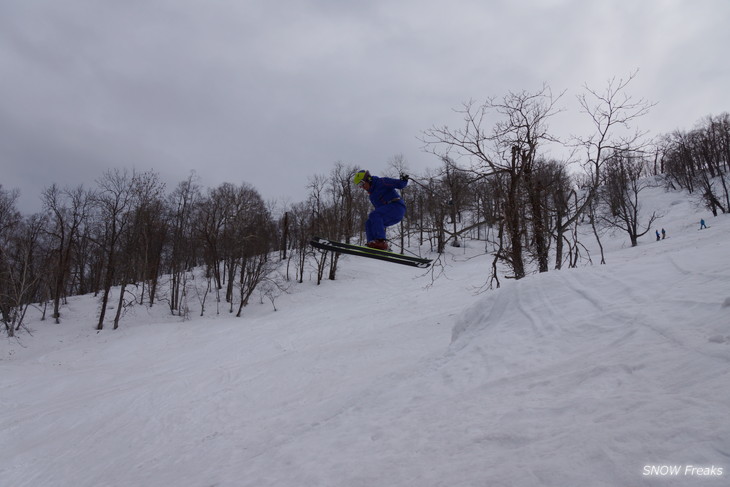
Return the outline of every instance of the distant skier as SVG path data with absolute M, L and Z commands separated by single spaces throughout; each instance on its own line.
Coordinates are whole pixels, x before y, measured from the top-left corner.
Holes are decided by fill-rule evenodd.
M 404 189 L 408 183 L 409 176 L 401 174 L 400 179 L 373 176 L 366 170 L 360 170 L 354 175 L 353 183 L 368 192 L 370 200 L 374 207 L 365 224 L 367 240 L 367 247 L 380 250 L 388 250 L 385 228 L 399 223 L 405 215 L 406 207 L 397 189 Z
M 662 228 L 661 232 L 662 236 L 662 240 L 666 238 L 666 232 L 664 228 Z
M 700 224 L 700 230 L 702 229 L 706 229 L 707 227 L 704 219 L 701 219 Z
M 659 230 L 656 230 L 656 240 L 659 241 L 661 240 L 661 236 L 660 235 Z

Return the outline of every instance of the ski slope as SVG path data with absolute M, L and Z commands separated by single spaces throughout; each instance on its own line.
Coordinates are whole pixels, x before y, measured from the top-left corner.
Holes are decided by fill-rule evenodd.
M 680 195 L 653 190 L 644 205 L 666 213 L 656 226 L 667 228 L 669 239 L 655 243 L 652 231 L 633 249 L 622 234 L 605 237 L 607 264 L 546 273 L 517 281 L 504 280 L 501 289 L 480 293 L 492 259 L 478 255 L 484 244 L 470 241 L 465 249 L 449 249 L 443 276 L 433 282 L 423 270 L 343 256 L 337 282 L 304 282 L 276 301 L 278 312 L 269 304 L 251 303 L 240 319 L 214 314 L 184 322 L 157 309 L 134 308 L 117 331 L 94 332 L 97 301 L 88 296 L 70 299 L 61 325 L 32 320 L 32 334 L 0 341 L 0 485 L 5 486 L 574 486 L 728 486 L 730 474 L 730 217 L 711 218 Z M 697 231 L 700 216 L 709 222 L 711 229 Z

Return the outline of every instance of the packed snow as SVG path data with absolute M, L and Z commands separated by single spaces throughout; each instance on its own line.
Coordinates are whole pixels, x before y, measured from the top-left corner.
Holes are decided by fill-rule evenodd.
M 60 326 L 33 316 L 19 338 L 0 340 L 0 485 L 5 486 L 562 486 L 717 486 L 730 484 L 730 217 L 713 217 L 682 194 L 656 188 L 645 194 L 643 206 L 665 214 L 654 226 L 667 229 L 668 239 L 655 242 L 654 229 L 633 249 L 624 234 L 605 235 L 607 265 L 600 265 L 596 246 L 588 239 L 593 264 L 502 282 L 501 289 L 484 290 L 491 262 L 482 242 L 466 241 L 463 248 L 449 248 L 434 273 L 356 257 L 342 257 L 337 280 L 317 285 L 313 277 L 276 299 L 276 311 L 268 300 L 252 302 L 238 319 L 209 305 L 206 315 L 185 321 L 165 314 L 165 306 L 132 308 L 116 330 L 95 331 L 98 300 L 89 295 L 68 299 Z M 699 231 L 699 218 L 705 218 L 711 228 Z

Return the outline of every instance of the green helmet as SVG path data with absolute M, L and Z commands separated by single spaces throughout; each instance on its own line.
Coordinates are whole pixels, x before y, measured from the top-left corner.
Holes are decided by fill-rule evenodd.
M 355 175 L 353 179 L 353 183 L 356 185 L 360 185 L 364 182 L 366 182 L 370 183 L 372 179 L 371 175 L 370 175 L 369 171 L 365 170 L 359 170 Z

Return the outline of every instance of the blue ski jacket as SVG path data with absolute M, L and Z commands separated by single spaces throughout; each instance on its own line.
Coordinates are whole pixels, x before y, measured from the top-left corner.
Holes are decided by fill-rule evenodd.
M 395 190 L 405 188 L 409 182 L 404 180 L 382 177 L 372 176 L 371 186 L 369 192 L 369 198 L 374 207 L 378 208 L 391 203 L 399 202 L 405 206 L 401 199 L 400 194 Z

